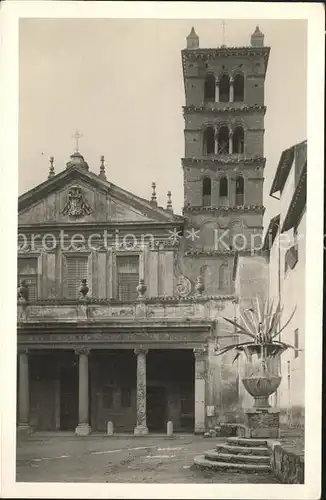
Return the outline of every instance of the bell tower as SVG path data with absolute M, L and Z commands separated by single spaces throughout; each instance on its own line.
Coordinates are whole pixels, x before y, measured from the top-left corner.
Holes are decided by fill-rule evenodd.
M 264 153 L 264 118 L 266 110 L 264 103 L 264 88 L 270 48 L 264 46 L 264 36 L 257 26 L 250 39 L 250 45 L 239 47 L 229 47 L 225 45 L 215 48 L 200 48 L 199 38 L 193 27 L 187 39 L 187 48 L 182 51 L 182 60 L 185 94 L 185 105 L 183 109 L 184 123 L 185 151 L 182 163 L 184 178 L 184 205 L 183 212 L 189 227 L 199 230 L 196 241 L 187 240 L 187 255 L 204 259 L 207 268 L 207 256 L 215 257 L 215 266 L 225 265 L 230 273 L 233 260 L 232 256 L 236 250 L 246 252 L 251 250 L 252 235 L 261 234 L 264 210 L 263 203 L 263 187 L 265 162 Z

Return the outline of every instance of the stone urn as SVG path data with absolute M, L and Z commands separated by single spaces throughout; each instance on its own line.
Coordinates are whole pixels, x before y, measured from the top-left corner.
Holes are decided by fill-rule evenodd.
M 82 298 L 86 298 L 87 295 L 89 291 L 89 288 L 87 284 L 87 279 L 82 279 L 81 282 L 81 286 L 80 291 Z
M 145 294 L 147 290 L 147 288 L 145 284 L 144 279 L 140 279 L 139 282 L 138 287 L 137 285 L 136 290 L 138 294 L 138 298 L 144 298 Z
M 268 409 L 272 406 L 269 403 L 269 396 L 273 394 L 278 388 L 281 382 L 280 365 L 280 356 L 285 349 L 280 345 L 272 343 L 268 344 L 252 344 L 241 346 L 237 350 L 243 352 L 245 356 L 244 371 L 244 375 L 242 379 L 243 384 L 248 393 L 254 398 L 254 408 Z
M 17 297 L 19 301 L 23 302 L 27 302 L 28 300 L 29 292 L 26 280 L 22 279 L 24 280 L 21 280 L 20 285 L 18 288 L 17 293 Z

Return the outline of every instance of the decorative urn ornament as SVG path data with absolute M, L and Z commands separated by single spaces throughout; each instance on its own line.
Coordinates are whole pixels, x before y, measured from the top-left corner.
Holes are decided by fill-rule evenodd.
M 279 321 L 283 310 L 279 303 L 273 311 L 273 302 L 267 301 L 262 307 L 257 297 L 254 305 L 252 302 L 252 307 L 244 311 L 240 315 L 241 324 L 228 318 L 223 319 L 237 328 L 235 333 L 249 338 L 250 340 L 236 344 L 231 344 L 221 348 L 216 351 L 216 355 L 221 355 L 233 349 L 237 351 L 233 363 L 242 353 L 244 356 L 244 375 L 242 378 L 242 382 L 246 390 L 254 399 L 254 408 L 266 409 L 270 408 L 269 397 L 276 391 L 279 386 L 281 381 L 280 366 L 280 357 L 283 352 L 289 348 L 294 348 L 294 346 L 276 339 L 287 326 L 293 317 L 296 309 L 295 308 L 290 317 L 282 327 L 279 326 Z
M 82 298 L 86 298 L 89 291 L 89 288 L 87 284 L 87 279 L 83 279 L 81 280 L 82 286 L 81 284 L 80 292 L 82 296 Z
M 140 279 L 139 282 L 138 287 L 137 285 L 136 290 L 138 294 L 138 298 L 142 298 L 144 297 L 147 290 L 147 288 L 145 284 L 144 279 Z
M 197 278 L 196 284 L 195 287 L 195 291 L 197 295 L 202 295 L 205 289 L 204 281 L 202 276 L 200 274 Z
M 18 300 L 23 301 L 28 301 L 28 288 L 26 280 L 22 279 L 24 280 L 21 280 L 20 285 L 18 288 Z

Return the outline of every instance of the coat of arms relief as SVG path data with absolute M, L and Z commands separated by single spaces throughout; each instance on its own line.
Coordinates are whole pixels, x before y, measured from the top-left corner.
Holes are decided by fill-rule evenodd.
M 68 199 L 62 211 L 62 214 L 77 218 L 80 217 L 91 214 L 93 210 L 88 203 L 83 192 L 82 188 L 78 186 L 74 186 L 69 189 Z

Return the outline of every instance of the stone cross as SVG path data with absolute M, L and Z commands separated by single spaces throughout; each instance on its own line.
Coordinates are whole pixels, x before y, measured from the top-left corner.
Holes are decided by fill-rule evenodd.
M 74 132 L 76 133 L 72 136 L 76 141 L 76 152 L 79 152 L 79 139 L 83 137 L 83 136 L 78 130 L 78 129 Z

